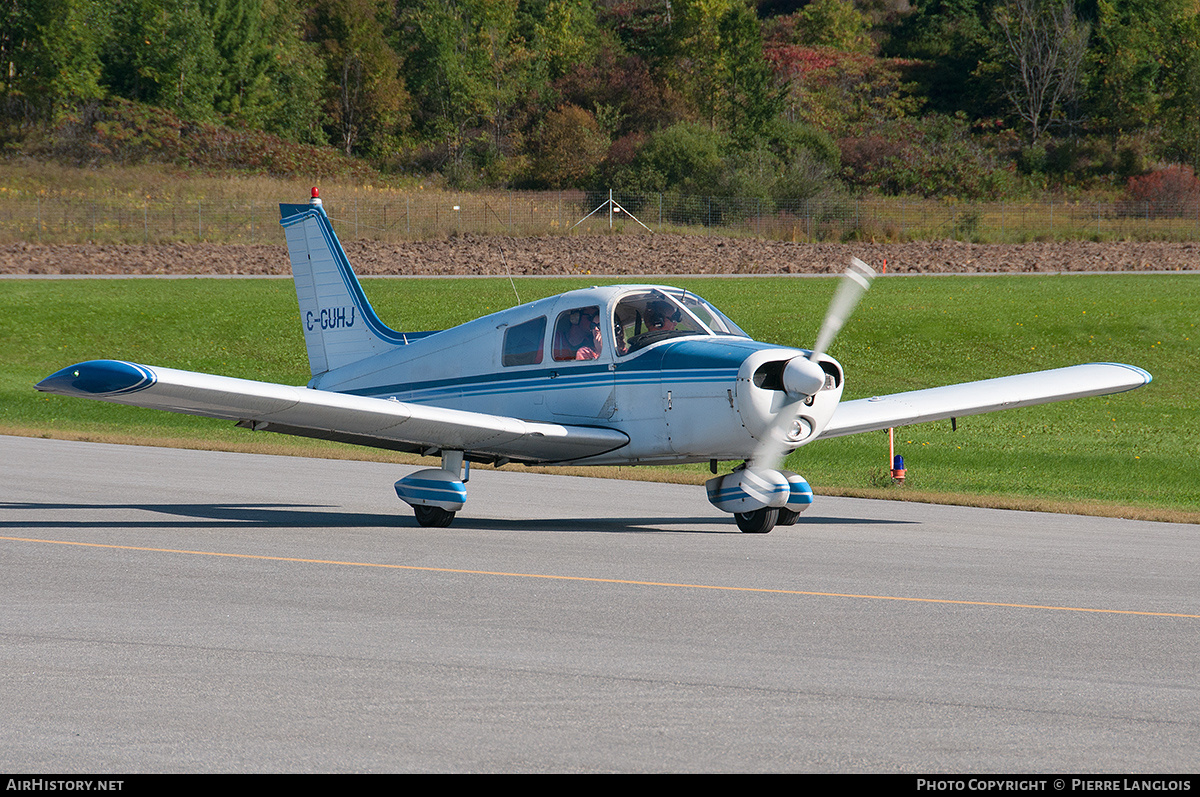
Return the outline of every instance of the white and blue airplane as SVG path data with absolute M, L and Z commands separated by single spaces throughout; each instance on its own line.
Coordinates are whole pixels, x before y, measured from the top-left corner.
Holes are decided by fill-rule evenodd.
M 397 481 L 394 488 L 422 526 L 448 526 L 465 504 L 470 463 L 629 465 L 705 462 L 742 461 L 734 471 L 707 481 L 708 501 L 733 516 L 742 532 L 767 533 L 777 524 L 791 524 L 814 499 L 807 481 L 781 467 L 786 454 L 814 440 L 1055 401 L 1121 392 L 1149 384 L 1152 375 L 1132 365 L 1096 363 L 843 402 L 844 368 L 825 352 L 874 274 L 858 260 L 847 270 L 811 351 L 755 341 L 715 307 L 689 291 L 657 285 L 621 285 L 577 290 L 507 309 L 444 331 L 400 333 L 383 324 L 368 302 L 314 189 L 308 205 L 280 205 L 312 377 L 304 388 L 111 360 L 92 360 L 60 370 L 36 385 L 40 391 L 235 421 L 241 427 L 441 457 L 441 467 L 418 471 Z

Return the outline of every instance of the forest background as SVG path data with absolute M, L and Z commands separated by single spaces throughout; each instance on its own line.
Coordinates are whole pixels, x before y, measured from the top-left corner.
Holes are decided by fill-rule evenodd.
M 0 144 L 8 161 L 49 160 L 76 166 L 156 162 L 205 171 L 236 169 L 281 176 L 349 176 L 368 181 L 454 188 L 568 188 L 679 192 L 787 201 L 870 195 L 1005 199 L 1049 191 L 1070 197 L 1157 199 L 1179 203 L 1186 213 L 1200 198 L 1200 2 L 1192 0 L 914 0 L 628 0 L 121 0 L 3 0 L 0 9 Z

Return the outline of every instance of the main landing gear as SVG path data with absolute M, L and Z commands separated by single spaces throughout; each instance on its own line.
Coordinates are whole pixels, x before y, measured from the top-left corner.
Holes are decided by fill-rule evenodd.
M 442 468 L 418 471 L 396 482 L 395 489 L 399 498 L 413 507 L 417 523 L 424 527 L 444 528 L 450 526 L 457 512 L 463 508 L 466 498 L 465 479 L 460 479 L 463 470 L 464 460 L 462 451 L 442 451 Z M 469 464 L 466 472 L 469 479 Z
M 456 512 L 443 509 L 439 507 L 432 506 L 417 505 L 413 507 L 418 524 L 424 527 L 435 527 L 444 528 L 450 526 L 455 516 Z

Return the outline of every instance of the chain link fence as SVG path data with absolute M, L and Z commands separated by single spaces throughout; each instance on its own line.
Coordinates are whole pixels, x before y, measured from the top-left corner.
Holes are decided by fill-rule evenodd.
M 766 199 L 662 194 L 613 193 L 603 192 L 562 191 L 477 193 L 419 192 L 367 199 L 327 200 L 325 208 L 342 240 L 368 239 L 385 241 L 418 240 L 468 234 L 522 236 L 624 232 L 646 234 L 645 226 L 656 232 L 758 237 L 801 242 L 864 240 L 889 241 L 949 239 L 990 243 L 1054 240 L 1200 240 L 1200 202 L 1073 202 L 1058 200 L 991 202 L 950 202 L 935 200 L 884 198 L 781 202 Z M 0 243 L 283 243 L 277 202 L 195 201 L 128 203 L 60 198 L 6 199 L 0 206 Z

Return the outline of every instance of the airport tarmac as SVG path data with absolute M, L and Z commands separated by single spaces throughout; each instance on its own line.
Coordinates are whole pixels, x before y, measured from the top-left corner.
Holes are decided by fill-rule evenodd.
M 0 437 L 0 706 L 0 769 L 11 772 L 641 772 L 686 771 L 984 772 L 1194 772 L 1200 768 L 1200 526 L 822 497 L 794 526 L 746 536 L 708 503 L 701 487 L 475 470 L 466 507 L 449 529 L 420 528 L 391 485 L 414 468 L 393 465 Z

